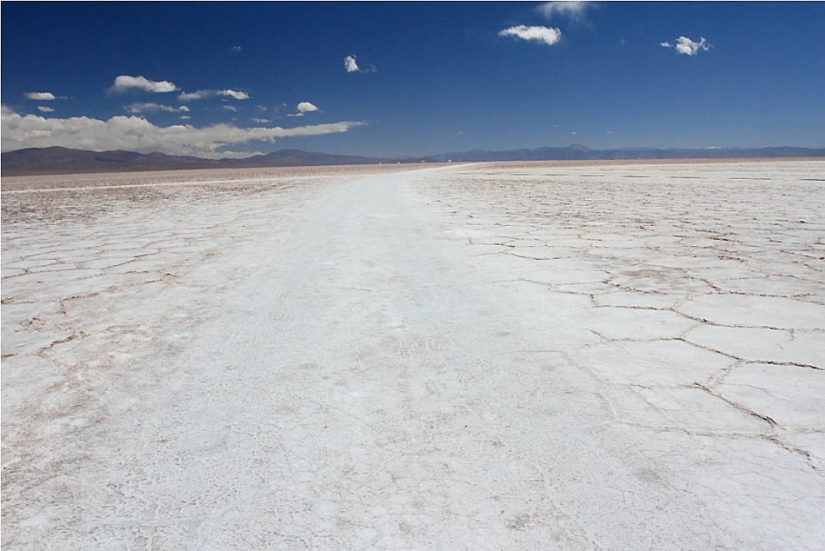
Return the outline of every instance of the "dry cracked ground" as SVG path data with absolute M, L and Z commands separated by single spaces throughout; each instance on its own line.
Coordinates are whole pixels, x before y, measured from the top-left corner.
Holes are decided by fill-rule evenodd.
M 12 549 L 825 549 L 825 161 L 702 163 L 505 163 L 414 168 L 401 166 L 4 178 L 2 198 L 2 546 Z

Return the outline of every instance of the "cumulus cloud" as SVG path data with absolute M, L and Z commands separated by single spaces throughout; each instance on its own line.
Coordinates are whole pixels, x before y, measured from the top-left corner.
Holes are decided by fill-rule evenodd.
M 156 112 L 160 111 L 167 112 L 187 112 L 191 110 L 186 106 L 175 107 L 149 102 L 145 103 L 133 103 L 124 107 L 129 113 L 136 114 L 147 112 Z
M 586 12 L 597 4 L 593 2 L 581 1 L 551 1 L 540 5 L 536 9 L 549 20 L 558 17 L 563 17 L 575 22 L 586 22 Z
M 50 107 L 40 105 L 37 107 L 39 111 L 48 113 L 50 112 L 54 112 L 54 109 Z
M 299 117 L 304 116 L 305 113 L 310 112 L 318 111 L 320 109 L 313 104 L 305 101 L 306 102 L 301 102 L 297 105 L 296 110 L 297 108 L 297 113 L 288 115 L 294 117 Z
M 244 100 L 249 99 L 250 96 L 245 92 L 228 89 L 224 90 L 201 90 L 189 93 L 183 91 L 178 98 L 181 101 L 187 101 L 198 100 L 210 97 L 220 96 L 231 97 L 237 100 Z
M 311 103 L 306 101 L 304 102 L 300 102 L 297 106 L 297 110 L 302 113 L 318 111 L 318 107 Z
M 123 92 L 127 90 L 135 88 L 154 93 L 164 93 L 176 91 L 178 88 L 172 82 L 166 81 L 153 81 L 142 76 L 135 77 L 126 75 L 121 75 L 116 78 L 110 90 L 112 92 Z
M 298 136 L 310 136 L 346 132 L 351 128 L 361 126 L 365 122 L 349 121 L 289 128 L 275 127 L 263 127 L 241 128 L 225 124 L 199 128 L 186 124 L 181 124 L 164 127 L 155 125 L 140 116 L 116 116 L 106 120 L 83 117 L 61 119 L 30 115 L 22 116 L 2 105 L 2 151 L 36 147 L 61 146 L 98 151 L 118 149 L 145 153 L 155 151 L 176 155 L 191 155 L 215 158 L 227 155 L 222 149 L 228 146 L 259 140 L 273 142 L 277 139 Z
M 25 94 L 25 97 L 31 100 L 46 101 L 51 101 L 56 99 L 56 96 L 50 92 L 29 92 Z
M 349 55 L 344 58 L 344 63 L 345 69 L 348 73 L 355 72 L 359 71 L 359 68 L 357 64 L 355 55 Z
M 524 40 L 540 42 L 551 46 L 561 40 L 562 34 L 560 30 L 556 28 L 552 28 L 541 26 L 530 26 L 520 25 L 505 29 L 499 32 L 499 36 L 513 36 Z
M 359 67 L 356 61 L 356 55 L 349 55 L 344 58 L 344 64 L 345 70 L 349 73 L 355 72 L 368 73 L 373 73 L 378 72 L 374 66 L 369 66 L 365 68 Z
M 707 43 L 705 38 L 703 36 L 698 42 L 694 41 L 689 38 L 684 36 L 679 36 L 675 44 L 666 41 L 661 43 L 660 46 L 668 48 L 674 48 L 678 54 L 692 56 L 696 55 L 699 51 L 708 51 L 711 47 L 711 45 Z

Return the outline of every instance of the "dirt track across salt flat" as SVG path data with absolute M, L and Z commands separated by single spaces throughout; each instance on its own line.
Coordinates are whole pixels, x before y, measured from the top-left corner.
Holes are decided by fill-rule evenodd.
M 220 175 L 210 172 L 56 177 L 3 180 L 2 273 L 2 541 L 4 549 L 709 549 L 821 549 L 825 541 L 825 245 L 825 161 L 632 164 L 501 163 L 430 168 L 384 167 L 274 171 Z

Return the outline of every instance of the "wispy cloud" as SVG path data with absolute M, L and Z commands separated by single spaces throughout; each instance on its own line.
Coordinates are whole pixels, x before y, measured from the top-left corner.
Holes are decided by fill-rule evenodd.
M 205 98 L 210 95 L 214 95 L 214 91 L 202 90 L 203 91 L 191 92 L 192 93 L 183 92 L 177 97 L 181 101 L 186 101 L 197 100 Z
M 127 90 L 135 88 L 154 93 L 166 93 L 175 91 L 178 89 L 174 83 L 167 81 L 153 81 L 142 76 L 135 76 L 121 75 L 116 78 L 110 90 L 112 92 L 123 92 Z
M 537 7 L 537 10 L 545 16 L 549 20 L 560 17 L 564 18 L 577 23 L 587 23 L 587 11 L 596 6 L 596 2 L 578 1 L 553 1 L 544 3 Z
M 355 72 L 368 73 L 373 73 L 378 72 L 374 66 L 369 66 L 365 68 L 360 67 L 357 63 L 355 55 L 349 55 L 344 58 L 344 64 L 345 70 L 349 73 Z
M 34 147 L 62 146 L 99 151 L 117 149 L 140 152 L 158 151 L 178 155 L 193 155 L 216 158 L 226 155 L 225 147 L 258 140 L 273 142 L 277 139 L 299 136 L 311 136 L 345 132 L 366 123 L 357 121 L 345 121 L 325 124 L 301 126 L 291 128 L 273 127 L 240 128 L 224 124 L 199 128 L 184 123 L 165 127 L 155 125 L 143 118 L 135 116 L 118 116 L 103 120 L 86 117 L 77 117 L 61 119 L 30 115 L 22 116 L 2 105 L 2 151 Z
M 51 101 L 57 99 L 53 93 L 49 92 L 29 92 L 23 95 L 27 98 L 31 100 L 46 101 Z
M 249 158 L 249 157 L 265 155 L 265 153 L 260 151 L 252 151 L 248 152 L 242 151 L 225 151 L 220 152 L 216 157 L 223 158 L 238 159 Z
M 534 41 L 550 45 L 555 44 L 561 40 L 562 34 L 560 29 L 541 26 L 530 26 L 520 25 L 505 29 L 499 32 L 499 36 L 511 36 L 529 41 Z
M 259 118 L 251 118 L 250 120 L 256 123 L 262 124 L 263 123 L 269 123 L 270 121 L 269 119 Z
M 160 111 L 167 112 L 187 112 L 191 110 L 186 106 L 174 107 L 150 102 L 145 103 L 135 103 L 125 106 L 126 111 L 133 114 L 137 114 L 147 112 L 156 112 Z
M 223 109 L 233 112 L 237 112 L 237 108 L 231 105 L 223 105 Z
M 37 107 L 39 111 L 48 113 L 56 111 L 52 108 L 47 106 L 38 105 Z
M 230 51 L 237 52 L 238 52 L 242 51 L 242 47 L 238 45 L 233 45 L 230 49 Z
M 679 36 L 675 44 L 666 41 L 660 43 L 660 46 L 668 48 L 674 48 L 678 54 L 692 56 L 696 55 L 699 51 L 707 51 L 713 46 L 707 43 L 704 37 L 700 38 L 700 41 L 696 42 L 685 36 Z
M 220 96 L 231 97 L 237 100 L 246 100 L 250 97 L 246 92 L 229 89 L 223 90 L 201 90 L 194 92 L 182 92 L 178 98 L 181 101 L 188 101 L 204 99 L 204 98 Z

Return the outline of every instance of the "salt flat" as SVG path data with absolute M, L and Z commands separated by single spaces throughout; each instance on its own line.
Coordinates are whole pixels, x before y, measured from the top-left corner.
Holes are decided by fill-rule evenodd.
M 817 549 L 825 547 L 825 193 L 825 161 L 701 163 L 504 163 L 417 168 L 408 166 L 4 178 L 2 240 L 2 544 L 5 549 Z

